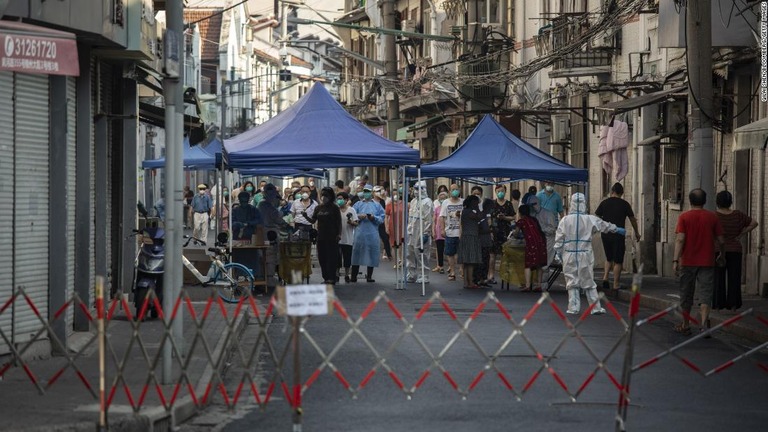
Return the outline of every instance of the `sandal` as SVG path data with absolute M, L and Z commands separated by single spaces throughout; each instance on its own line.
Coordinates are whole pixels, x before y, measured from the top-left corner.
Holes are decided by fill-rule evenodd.
M 456 280 L 456 276 L 453 274 L 449 274 L 448 276 L 448 280 L 450 281 L 454 281 Z
M 674 326 L 674 331 L 682 335 L 683 335 L 687 336 L 692 334 L 692 332 L 690 326 L 682 324 L 683 323 L 679 323 Z
M 520 289 L 521 292 L 531 292 L 532 290 L 532 288 L 527 286 L 521 286 Z

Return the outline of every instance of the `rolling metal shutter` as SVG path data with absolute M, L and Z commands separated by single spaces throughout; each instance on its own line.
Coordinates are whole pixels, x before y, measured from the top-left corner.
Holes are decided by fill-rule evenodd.
M 14 133 L 13 112 L 13 72 L 0 72 L 0 131 L 4 131 L 0 136 L 0 244 L 7 245 L 13 245 L 13 191 L 14 187 L 13 166 Z M 6 275 L 0 279 L 0 305 L 4 305 L 12 295 L 13 281 L 13 259 L 8 259 L 0 260 L 0 274 Z M 13 340 L 12 331 L 12 322 L 13 310 L 10 306 L 0 316 L 0 328 L 10 340 Z M 0 337 L 0 355 L 10 352 L 9 348 Z
M 105 145 L 107 156 L 105 185 L 106 189 L 106 201 L 107 207 L 104 214 L 106 218 L 105 225 L 106 226 L 105 251 L 107 270 L 105 289 L 107 293 L 111 292 L 111 285 L 115 276 L 112 272 L 112 223 L 113 219 L 112 204 L 112 191 L 113 187 L 112 176 L 112 158 L 114 137 L 114 132 L 113 121 L 109 120 L 107 123 L 107 141 L 103 143 L 97 143 L 97 145 Z M 99 76 L 99 112 L 111 115 L 115 113 L 113 106 L 113 65 L 101 62 L 100 67 Z
M 14 255 L 14 284 L 24 288 L 43 318 L 47 319 L 48 310 L 49 208 L 48 186 L 49 182 L 49 76 L 43 75 L 16 73 L 15 81 L 15 163 L 13 251 Z M 22 297 L 15 302 L 13 325 L 17 343 L 28 340 L 43 325 Z M 66 229 L 64 220 L 59 220 L 60 229 Z
M 76 89 L 76 77 L 67 77 L 67 146 L 66 159 L 68 176 L 67 179 L 67 205 L 66 226 L 68 238 L 72 240 L 68 242 L 67 276 L 67 299 L 71 298 L 74 293 L 75 263 L 75 228 L 76 186 L 76 133 L 77 115 L 76 110 L 77 102 Z M 74 308 L 70 307 L 67 311 L 67 323 L 68 335 L 73 331 L 73 312 Z

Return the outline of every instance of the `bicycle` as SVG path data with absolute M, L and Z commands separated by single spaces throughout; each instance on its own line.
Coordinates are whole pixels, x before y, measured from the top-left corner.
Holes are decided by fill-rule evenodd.
M 216 247 L 207 248 L 207 255 L 211 258 L 212 264 L 206 276 L 200 273 L 186 256 L 182 256 L 183 265 L 200 281 L 203 286 L 213 286 L 217 288 L 217 293 L 222 300 L 228 303 L 238 303 L 242 297 L 254 293 L 254 279 L 252 271 L 242 264 L 229 262 L 230 257 L 226 248 L 220 246 L 227 242 L 219 240 Z M 198 245 L 206 246 L 205 242 L 192 236 L 184 235 L 185 241 L 184 248 L 191 242 Z

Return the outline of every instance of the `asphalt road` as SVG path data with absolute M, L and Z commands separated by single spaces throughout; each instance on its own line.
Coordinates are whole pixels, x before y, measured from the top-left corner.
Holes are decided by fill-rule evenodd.
M 355 320 L 381 290 L 411 324 L 418 341 L 382 300 L 358 326 L 369 342 L 354 332 L 336 352 L 330 362 L 355 389 L 377 363 L 380 367 L 363 389 L 354 394 L 345 388 L 327 366 L 303 395 L 303 430 L 308 431 L 473 431 L 547 431 L 566 427 L 570 431 L 614 431 L 618 391 L 605 371 L 619 380 L 626 346 L 618 340 L 624 333 L 624 325 L 612 315 L 590 316 L 576 328 L 592 353 L 582 346 L 546 301 L 523 327 L 523 336 L 517 335 L 506 345 L 514 328 L 492 302 L 466 327 L 471 338 L 460 330 L 488 292 L 461 290 L 461 281 L 448 283 L 444 275 L 433 275 L 425 297 L 420 297 L 420 287 L 409 285 L 407 291 L 395 291 L 393 267 L 386 262 L 375 272 L 376 284 L 338 285 L 335 293 Z M 715 375 L 704 378 L 671 355 L 633 374 L 627 430 L 658 430 L 737 431 L 764 430 L 768 419 L 768 352 L 764 350 Z M 181 427 L 181 431 L 285 431 L 292 430 L 291 410 L 279 386 L 264 409 L 259 409 L 250 393 L 244 393 L 234 410 L 228 410 L 219 396 L 207 410 Z M 289 382 L 292 376 L 291 357 L 280 360 L 291 334 L 287 319 L 276 316 L 265 329 L 274 348 L 274 355 L 264 348 L 249 366 L 247 361 L 259 336 L 259 323 L 252 323 L 242 338 L 243 354 L 236 352 L 225 377 L 228 388 L 235 388 L 249 370 L 263 394 L 278 369 Z M 301 348 L 302 382 L 323 364 L 323 358 L 333 351 L 351 327 L 339 314 L 307 320 Z M 707 372 L 755 345 L 719 332 L 714 338 L 696 340 L 677 353 Z M 662 319 L 644 327 L 636 346 L 634 365 L 638 364 L 689 338 L 672 332 L 672 320 Z M 503 291 L 495 284 L 494 293 L 518 324 L 540 297 L 536 294 Z M 417 322 L 414 317 L 435 289 L 439 291 L 457 319 L 438 304 L 433 305 Z M 382 368 L 385 363 L 409 389 L 429 367 L 431 373 L 409 398 Z M 550 358 L 549 366 L 563 380 L 567 393 L 546 368 L 523 394 L 523 388 L 542 367 L 536 352 Z M 566 293 L 557 286 L 550 295 L 561 310 L 566 310 Z M 463 394 L 496 353 L 494 365 L 468 394 Z M 602 361 L 605 365 L 573 400 L 580 387 Z M 501 371 L 522 399 L 504 385 L 496 372 Z M 440 368 L 446 369 L 461 391 L 455 390 Z M 617 310 L 626 317 L 627 305 L 616 304 Z M 320 282 L 317 268 L 312 281 Z M 760 361 L 767 369 L 757 367 Z

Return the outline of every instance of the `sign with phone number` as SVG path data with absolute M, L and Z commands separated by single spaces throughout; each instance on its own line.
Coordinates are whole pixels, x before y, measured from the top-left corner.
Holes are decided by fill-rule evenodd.
M 29 73 L 38 73 L 56 75 L 79 76 L 79 67 L 76 41 L 72 39 L 5 33 L 0 29 L 0 40 L 2 44 L 0 51 L 0 70 L 4 70 Z

